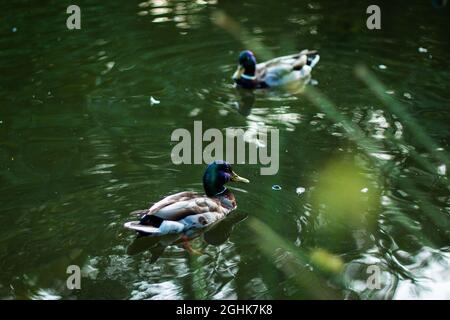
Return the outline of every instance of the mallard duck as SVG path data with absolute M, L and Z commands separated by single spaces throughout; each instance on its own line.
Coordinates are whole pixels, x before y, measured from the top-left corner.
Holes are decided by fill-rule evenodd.
M 254 54 L 248 50 L 240 52 L 237 71 L 233 74 L 233 79 L 238 86 L 250 89 L 277 87 L 285 86 L 297 83 L 305 83 L 309 81 L 312 68 L 319 62 L 320 57 L 316 51 L 304 50 L 297 54 L 279 57 L 266 62 L 257 64 Z
M 203 176 L 203 186 L 205 191 L 205 195 L 201 195 L 194 192 L 187 191 L 168 196 L 156 203 L 148 209 L 135 212 L 141 219 L 138 221 L 133 221 L 125 223 L 124 227 L 138 232 L 142 235 L 159 236 L 170 234 L 186 234 L 189 238 L 189 233 L 193 233 L 201 229 L 209 227 L 226 217 L 229 213 L 237 207 L 235 198 L 232 192 L 224 186 L 228 181 L 250 183 L 248 180 L 237 175 L 232 169 L 230 164 L 221 160 L 217 160 L 209 164 Z

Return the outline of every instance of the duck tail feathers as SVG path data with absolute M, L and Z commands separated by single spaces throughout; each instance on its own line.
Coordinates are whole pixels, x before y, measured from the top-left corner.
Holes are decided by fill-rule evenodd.
M 142 219 L 139 221 L 131 221 L 124 224 L 124 228 L 132 230 L 139 232 L 141 235 L 150 236 L 159 236 L 163 235 L 168 234 L 180 233 L 184 231 L 185 225 L 182 223 L 175 221 L 170 221 L 164 220 L 158 226 L 143 224 Z
M 320 55 L 318 54 L 314 54 L 316 55 L 310 56 L 308 57 L 307 64 L 308 65 L 312 68 L 314 68 L 314 66 L 318 63 L 320 59 Z
M 133 230 L 145 235 L 159 236 L 163 234 L 159 228 L 153 226 L 147 225 L 143 225 L 138 221 L 132 221 L 124 223 L 124 226 L 126 229 Z

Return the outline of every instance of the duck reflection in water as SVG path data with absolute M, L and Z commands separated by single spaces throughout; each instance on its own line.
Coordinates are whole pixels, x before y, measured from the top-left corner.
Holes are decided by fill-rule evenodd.
M 237 99 L 233 103 L 234 107 L 242 116 L 247 117 L 250 115 L 253 108 L 255 104 L 257 98 L 264 99 L 274 97 L 279 98 L 280 96 L 284 96 L 301 95 L 304 91 L 307 85 L 315 85 L 317 81 L 309 78 L 307 82 L 298 82 L 295 86 L 273 89 L 269 90 L 269 89 L 250 90 L 237 86 L 236 87 L 236 96 L 231 99 Z
M 150 251 L 151 255 L 150 263 L 155 263 L 164 252 L 167 247 L 173 245 L 181 245 L 189 252 L 193 254 L 201 254 L 203 253 L 191 248 L 190 241 L 203 236 L 204 242 L 208 245 L 218 246 L 225 243 L 229 238 L 236 224 L 247 218 L 248 215 L 238 212 L 230 214 L 226 219 L 220 221 L 214 225 L 207 229 L 190 230 L 182 234 L 174 234 L 155 237 L 156 236 L 148 236 L 144 234 L 138 234 L 136 238 L 132 242 L 127 249 L 127 254 L 131 255 L 135 255 L 146 251 Z
M 238 87 L 237 86 L 237 91 L 238 99 L 235 103 L 235 106 L 238 112 L 245 117 L 249 116 L 253 107 L 255 103 L 255 93 L 252 91 L 246 90 L 242 88 Z

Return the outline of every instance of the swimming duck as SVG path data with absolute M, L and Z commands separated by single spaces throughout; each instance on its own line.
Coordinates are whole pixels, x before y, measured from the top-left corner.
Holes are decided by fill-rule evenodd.
M 140 235 L 160 236 L 170 234 L 174 234 L 185 233 L 189 238 L 189 234 L 210 226 L 223 219 L 233 210 L 237 207 L 234 195 L 224 186 L 228 181 L 250 183 L 248 180 L 237 175 L 232 169 L 230 164 L 221 160 L 217 160 L 209 164 L 203 176 L 203 186 L 205 191 L 205 195 L 201 195 L 194 192 L 187 191 L 168 196 L 160 201 L 154 204 L 151 208 L 134 212 L 140 217 L 140 221 L 132 221 L 124 224 L 125 228 L 137 231 Z
M 232 78 L 238 86 L 249 89 L 276 87 L 286 86 L 297 83 L 305 83 L 309 81 L 312 68 L 319 62 L 320 57 L 316 51 L 304 50 L 297 54 L 279 57 L 262 63 L 257 64 L 254 54 L 248 50 L 240 52 L 239 58 L 238 67 Z

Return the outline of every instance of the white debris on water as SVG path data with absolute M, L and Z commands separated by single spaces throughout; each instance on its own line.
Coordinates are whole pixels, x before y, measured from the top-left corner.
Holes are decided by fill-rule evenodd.
M 418 48 L 418 52 L 423 53 L 427 53 L 428 51 L 426 48 L 420 47 Z
M 408 99 L 412 99 L 412 95 L 410 93 L 406 92 L 403 94 L 404 97 Z
M 446 175 L 446 166 L 447 165 L 443 164 L 439 166 L 438 165 L 437 172 L 440 175 Z
M 381 64 L 377 67 L 382 70 L 383 70 L 387 69 L 387 66 L 382 64 Z
M 303 194 L 304 193 L 306 189 L 302 187 L 297 187 L 296 190 L 296 194 L 299 195 Z
M 102 75 L 104 75 L 110 71 L 115 65 L 115 62 L 113 61 L 109 61 L 111 62 L 107 62 L 105 65 L 106 69 L 101 72 Z
M 149 101 L 151 106 L 159 104 L 160 102 L 160 101 L 156 99 L 152 96 L 151 96 Z
M 321 119 L 325 118 L 326 114 L 324 113 L 318 113 L 317 112 L 316 117 Z
M 115 63 L 114 61 L 109 61 L 111 62 L 106 63 L 106 66 L 108 70 L 110 70 L 114 67 Z
M 194 110 L 193 108 L 189 114 L 189 117 L 195 117 L 199 115 L 201 111 L 201 109 L 199 108 L 194 108 Z
M 360 190 L 362 193 L 367 193 L 368 192 L 368 188 L 367 187 Z

